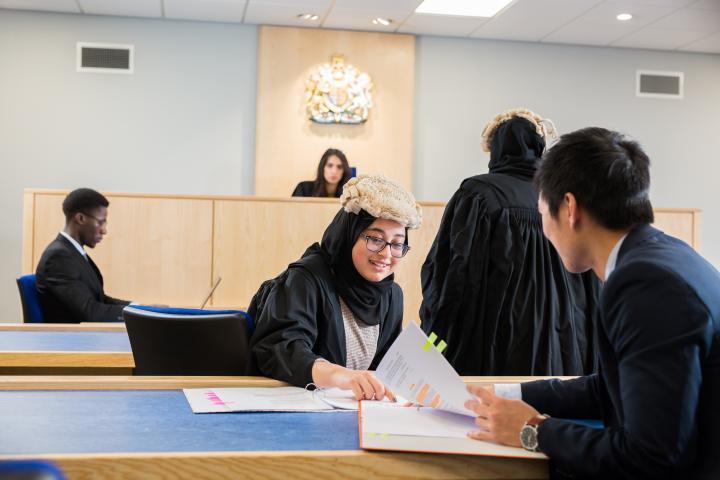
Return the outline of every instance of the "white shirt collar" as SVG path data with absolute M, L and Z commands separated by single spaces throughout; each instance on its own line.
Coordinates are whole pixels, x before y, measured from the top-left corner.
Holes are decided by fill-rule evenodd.
M 606 282 L 610 275 L 614 270 L 616 266 L 617 258 L 622 244 L 627 236 L 626 232 L 617 242 L 611 251 L 607 260 L 605 270 L 605 280 Z
M 71 242 L 71 243 L 78 251 L 83 257 L 87 258 L 87 254 L 84 250 L 82 246 L 71 236 L 64 231 L 61 231 L 60 234 L 62 235 Z

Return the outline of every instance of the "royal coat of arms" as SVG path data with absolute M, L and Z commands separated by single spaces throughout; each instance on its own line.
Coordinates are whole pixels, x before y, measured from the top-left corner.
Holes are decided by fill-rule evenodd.
M 371 99 L 372 81 L 368 74 L 359 72 L 354 66 L 346 64 L 343 55 L 332 55 L 331 63 L 322 65 L 309 78 L 306 85 L 307 113 L 312 121 L 325 124 L 337 123 L 346 124 L 361 124 L 368 120 L 369 110 L 372 105 Z

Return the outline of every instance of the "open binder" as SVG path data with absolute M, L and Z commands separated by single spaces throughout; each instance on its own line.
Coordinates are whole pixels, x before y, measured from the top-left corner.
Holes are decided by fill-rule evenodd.
M 435 345 L 437 338 L 433 333 L 428 338 L 416 324 L 411 322 L 406 327 L 387 352 L 377 369 L 376 376 L 394 392 L 414 402 L 416 406 L 404 407 L 390 406 L 377 402 L 361 401 L 359 413 L 359 427 L 360 447 L 365 449 L 462 454 L 537 459 L 546 459 L 545 454 L 468 438 L 466 433 L 480 428 L 474 423 L 475 414 L 464 407 L 464 402 L 471 397 L 464 383 L 441 353 L 446 344 L 442 341 Z

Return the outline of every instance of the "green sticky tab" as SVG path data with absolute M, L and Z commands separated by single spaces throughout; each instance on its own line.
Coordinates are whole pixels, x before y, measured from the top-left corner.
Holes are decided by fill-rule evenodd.
M 367 436 L 371 437 L 375 437 L 377 435 L 373 432 L 371 432 L 367 434 L 369 435 Z
M 387 433 L 381 433 L 380 436 L 384 438 L 388 437 L 390 435 Z
M 435 333 L 431 332 L 430 336 L 429 336 L 424 345 L 423 350 L 428 351 L 430 348 L 434 343 L 437 338 L 437 336 Z
M 443 340 L 442 340 L 437 344 L 436 348 L 439 353 L 442 353 L 447 346 L 446 342 Z

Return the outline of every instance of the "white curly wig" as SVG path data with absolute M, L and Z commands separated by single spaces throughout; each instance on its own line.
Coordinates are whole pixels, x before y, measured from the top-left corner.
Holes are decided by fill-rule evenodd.
M 557 131 L 553 122 L 549 119 L 544 119 L 530 110 L 525 108 L 517 108 L 508 110 L 499 114 L 485 126 L 481 134 L 482 142 L 482 147 L 484 151 L 489 153 L 491 151 L 492 139 L 494 134 L 499 126 L 506 121 L 514 117 L 520 117 L 529 121 L 533 124 L 538 135 L 542 137 L 547 143 L 549 139 L 557 138 Z
M 420 227 L 422 219 L 421 207 L 417 203 L 414 196 L 397 183 L 382 175 L 359 175 L 358 177 L 352 178 L 343 186 L 343 192 L 340 199 L 345 211 L 359 214 L 360 210 L 364 210 L 374 217 L 396 221 L 404 227 L 411 229 L 416 229 Z

